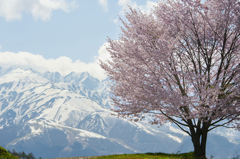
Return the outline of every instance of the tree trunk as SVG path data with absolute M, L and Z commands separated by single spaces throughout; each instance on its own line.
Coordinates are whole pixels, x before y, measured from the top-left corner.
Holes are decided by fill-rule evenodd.
M 203 126 L 203 128 L 199 130 L 197 130 L 197 132 L 192 134 L 192 140 L 194 148 L 194 153 L 197 158 L 206 159 L 206 149 L 207 133 L 208 133 L 207 129 Z

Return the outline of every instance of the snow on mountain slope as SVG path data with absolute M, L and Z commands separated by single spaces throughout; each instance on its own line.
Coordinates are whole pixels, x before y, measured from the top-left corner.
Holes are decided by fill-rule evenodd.
M 61 74 L 58 72 L 56 72 L 52 73 L 48 71 L 46 72 L 45 72 L 43 76 L 47 79 L 51 81 L 51 82 L 58 83 L 63 81 Z
M 38 75 L 29 70 L 24 70 L 17 68 L 9 73 L 0 77 L 0 89 L 1 95 L 0 99 L 1 105 L 1 109 L 0 116 L 10 112 L 15 112 L 15 119 L 14 121 L 17 125 L 19 121 L 25 122 L 29 119 L 36 118 L 44 118 L 48 120 L 54 120 L 61 123 L 70 124 L 74 125 L 74 120 L 80 120 L 90 112 L 101 111 L 109 111 L 104 109 L 95 102 L 90 99 L 87 95 L 95 94 L 89 91 L 83 90 L 79 87 L 79 90 L 75 92 L 68 88 L 74 87 L 68 83 L 53 83 L 45 78 Z M 7 119 L 1 121 L 1 123 L 6 122 Z M 95 96 L 90 96 L 91 98 Z
M 192 144 L 188 136 L 172 124 L 168 124 L 159 128 L 149 125 L 150 118 L 146 118 L 146 120 L 139 123 L 130 122 L 110 115 L 115 112 L 109 111 L 112 107 L 109 103 L 109 88 L 107 79 L 102 81 L 92 77 L 87 72 L 81 73 L 71 73 L 65 76 L 61 76 L 58 72 L 51 73 L 51 72 L 40 73 L 30 69 L 23 69 L 16 67 L 10 68 L 0 68 L 0 138 L 3 146 L 9 149 L 14 149 L 18 151 L 33 152 L 38 157 L 46 157 L 44 158 L 57 157 L 86 156 L 93 155 L 104 155 L 120 153 L 151 152 L 166 152 L 170 153 L 180 151 L 178 150 L 188 151 L 192 151 Z M 219 138 L 222 142 L 228 144 L 230 148 L 237 147 L 237 142 L 229 142 L 229 140 L 236 141 L 240 134 L 231 132 L 221 131 L 210 134 L 209 144 L 217 147 L 214 140 L 225 135 L 229 135 L 229 138 Z M 226 149 L 221 156 L 223 156 L 230 152 Z M 182 150 L 183 143 L 185 145 Z M 217 154 L 213 157 L 217 158 Z
M 19 80 L 17 81 L 24 83 L 24 82 L 27 83 L 45 83 L 49 81 L 37 75 L 30 70 L 23 70 L 19 68 L 13 70 L 7 74 L 4 74 L 6 75 L 0 77 L 1 78 L 0 83 L 0 84 L 5 83 L 7 83 L 16 81 L 17 78 Z
M 11 131 L 11 140 L 6 140 L 3 144 L 9 148 L 15 148 L 15 150 L 26 150 L 31 144 L 36 145 L 41 139 L 46 142 L 45 147 L 50 147 L 54 144 L 48 132 L 49 129 L 59 132 L 61 134 L 69 134 L 65 136 L 68 144 L 64 144 L 64 147 L 55 152 L 55 156 L 57 156 L 66 150 L 71 157 L 75 152 L 73 153 L 71 144 L 73 140 L 85 147 L 91 147 L 99 144 L 88 141 L 87 137 L 100 136 L 107 145 L 107 149 L 103 151 L 94 146 L 94 151 L 99 155 L 114 153 L 137 152 L 141 152 L 145 147 L 139 147 L 140 143 L 150 145 L 149 148 L 155 145 L 163 145 L 156 137 L 146 129 L 145 130 L 140 127 L 129 122 L 112 116 L 108 102 L 107 86 L 106 81 L 101 82 L 90 76 L 87 72 L 80 74 L 72 73 L 64 77 L 60 76 L 57 72 L 53 73 L 47 72 L 43 74 L 30 70 L 26 70 L 19 68 L 15 68 L 0 76 L 0 101 L 1 105 L 0 120 L 0 133 L 2 137 L 10 135 L 3 133 L 12 128 L 17 127 L 15 131 Z M 149 144 L 147 140 L 142 141 L 142 136 L 154 138 L 155 142 Z M 74 131 L 85 132 L 80 136 Z M 110 152 L 110 144 L 119 145 L 112 147 Z M 134 140 L 128 140 L 130 135 Z M 145 148 L 145 150 L 151 151 L 151 149 Z M 128 126 L 130 130 L 124 129 Z M 170 140 L 163 138 L 160 140 Z M 81 143 L 84 139 L 85 144 Z M 165 150 L 164 145 L 161 149 Z M 46 155 L 41 157 L 50 157 Z M 39 152 L 37 155 L 43 154 Z M 33 143 L 29 143 L 31 140 Z
M 98 79 L 94 78 L 91 76 L 90 76 L 88 72 L 79 73 L 71 72 L 70 74 L 64 77 L 64 82 L 71 83 L 77 85 L 82 85 L 87 89 L 89 90 L 93 90 L 97 88 L 100 82 Z

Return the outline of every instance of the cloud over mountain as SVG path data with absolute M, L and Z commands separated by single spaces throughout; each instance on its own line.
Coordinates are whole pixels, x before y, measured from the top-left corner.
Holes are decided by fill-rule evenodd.
M 1 67 L 5 67 L 18 66 L 22 68 L 31 68 L 40 72 L 44 72 L 48 71 L 53 72 L 57 71 L 63 75 L 66 75 L 72 72 L 72 71 L 77 72 L 87 72 L 94 77 L 99 79 L 100 80 L 106 79 L 107 76 L 104 74 L 104 70 L 99 66 L 99 62 L 98 58 L 104 61 L 110 58 L 110 54 L 106 51 L 106 47 L 107 43 L 103 43 L 105 44 L 99 48 L 98 52 L 98 56 L 96 58 L 95 56 L 95 61 L 90 63 L 85 63 L 79 60 L 73 61 L 68 57 L 64 56 L 62 56 L 56 59 L 46 59 L 41 55 L 39 55 L 27 52 L 20 52 L 16 53 L 12 52 L 0 52 L 0 65 Z

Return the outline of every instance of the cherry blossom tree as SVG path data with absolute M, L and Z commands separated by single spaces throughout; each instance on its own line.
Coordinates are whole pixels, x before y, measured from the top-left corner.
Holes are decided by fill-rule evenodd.
M 137 121 L 148 115 L 153 117 L 152 124 L 158 124 L 162 125 L 167 122 L 172 122 L 191 137 L 194 148 L 194 152 L 197 157 L 206 157 L 206 145 L 208 132 L 218 127 L 236 128 L 240 128 L 239 120 L 240 110 L 240 87 L 239 83 L 240 79 L 239 73 L 240 69 L 240 4 L 239 0 L 205 0 L 204 2 L 200 0 L 164 0 L 157 3 L 150 13 L 145 13 L 140 10 L 129 7 L 129 10 L 125 12 L 126 21 L 120 18 L 122 22 L 122 33 L 118 40 L 108 39 L 109 45 L 107 49 L 111 56 L 111 60 L 100 64 L 112 81 L 111 90 L 112 95 L 111 102 L 119 109 L 115 109 L 119 117 L 128 118 Z

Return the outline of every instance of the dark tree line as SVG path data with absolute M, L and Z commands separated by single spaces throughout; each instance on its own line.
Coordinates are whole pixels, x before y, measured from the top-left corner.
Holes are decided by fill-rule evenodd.
M 13 149 L 12 151 L 8 150 L 9 153 L 13 155 L 22 159 L 36 159 L 34 155 L 32 154 L 34 153 L 30 153 L 26 154 L 23 150 L 22 152 L 17 152 Z M 42 157 L 38 158 L 41 159 L 41 158 Z

